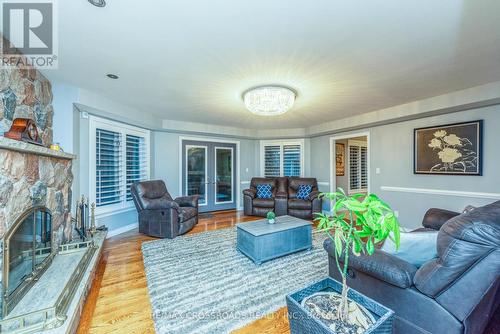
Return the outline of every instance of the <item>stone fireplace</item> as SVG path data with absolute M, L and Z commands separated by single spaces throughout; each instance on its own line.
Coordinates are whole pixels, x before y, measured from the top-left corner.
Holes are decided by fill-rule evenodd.
M 2 253 L 0 267 L 2 271 L 2 296 L 4 315 L 11 307 L 12 297 L 20 297 L 24 294 L 23 287 L 23 280 L 31 280 L 35 279 L 46 263 L 45 258 L 50 259 L 51 255 L 55 254 L 59 246 L 71 240 L 72 228 L 70 209 L 71 203 L 71 188 L 73 177 L 71 170 L 73 155 L 61 152 L 52 151 L 47 148 L 0 137 L 0 238 L 2 242 L 0 249 Z M 18 277 L 14 277 L 4 282 L 9 275 L 9 269 L 21 271 Z M 32 252 L 33 258 L 29 261 L 29 252 Z M 25 268 L 20 267 L 23 261 Z M 30 232 L 32 236 L 28 242 Z M 11 239 L 15 235 L 17 239 Z

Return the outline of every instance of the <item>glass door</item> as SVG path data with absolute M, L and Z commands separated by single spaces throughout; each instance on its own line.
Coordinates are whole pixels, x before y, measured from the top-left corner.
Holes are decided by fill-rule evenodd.
M 199 210 L 201 212 L 236 209 L 235 183 L 236 175 L 236 161 L 235 156 L 236 148 L 236 144 L 212 142 L 192 141 L 183 141 L 182 145 L 183 149 L 183 165 L 182 182 L 183 186 L 182 195 L 200 195 Z
M 184 193 L 188 196 L 199 195 L 199 206 L 207 206 L 207 190 L 209 183 L 207 176 L 208 170 L 207 158 L 208 148 L 207 146 L 195 145 L 185 145 L 185 173 L 184 184 L 185 182 Z
M 215 188 L 214 186 L 215 194 L 215 204 L 217 205 L 234 203 L 233 184 L 233 147 L 215 147 Z

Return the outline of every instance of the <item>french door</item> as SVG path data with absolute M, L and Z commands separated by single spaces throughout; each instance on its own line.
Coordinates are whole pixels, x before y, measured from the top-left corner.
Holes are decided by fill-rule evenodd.
M 236 208 L 236 198 L 235 189 L 236 181 L 236 145 L 229 143 L 211 142 L 184 140 L 182 142 L 183 159 L 182 168 L 182 194 L 188 196 L 195 195 L 199 195 L 199 212 L 225 210 Z

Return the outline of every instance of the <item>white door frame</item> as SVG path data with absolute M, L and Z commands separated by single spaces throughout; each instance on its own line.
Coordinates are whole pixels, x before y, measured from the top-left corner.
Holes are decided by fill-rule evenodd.
M 337 187 L 336 182 L 336 166 L 335 159 L 336 149 L 335 144 L 336 140 L 347 139 L 353 139 L 351 138 L 366 136 L 367 140 L 368 160 L 367 168 L 368 170 L 368 187 L 367 192 L 370 193 L 371 185 L 371 155 L 370 134 L 369 130 L 362 132 L 352 133 L 335 136 L 330 137 L 330 192 L 335 192 Z
M 242 210 L 242 207 L 240 203 L 240 191 L 241 187 L 240 182 L 240 141 L 236 140 L 228 140 L 219 138 L 190 136 L 179 136 L 179 192 L 180 196 L 183 196 L 182 178 L 183 168 L 182 166 L 183 162 L 182 156 L 183 152 L 183 141 L 194 141 L 226 143 L 235 144 L 236 146 L 236 202 L 236 210 Z

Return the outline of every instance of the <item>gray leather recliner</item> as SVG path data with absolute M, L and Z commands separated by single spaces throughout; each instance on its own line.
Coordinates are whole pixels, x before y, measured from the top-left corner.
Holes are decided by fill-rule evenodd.
M 168 192 L 164 182 L 161 180 L 138 182 L 131 185 L 131 192 L 134 203 L 138 212 L 139 224 L 139 232 L 150 236 L 171 239 L 188 232 L 198 223 L 198 196 L 191 196 L 179 197 L 174 200 Z
M 395 311 L 394 333 L 448 333 L 482 333 L 499 305 L 500 300 L 500 202 L 499 201 L 464 214 L 460 214 L 438 209 L 430 209 L 423 220 L 424 228 L 438 229 L 437 250 L 438 258 L 429 261 L 419 268 L 401 259 L 378 250 L 371 256 L 350 256 L 348 282 L 349 286 Z M 324 246 L 329 254 L 329 275 L 338 280 L 341 278 L 335 264 L 334 246 L 330 240 L 326 240 Z

